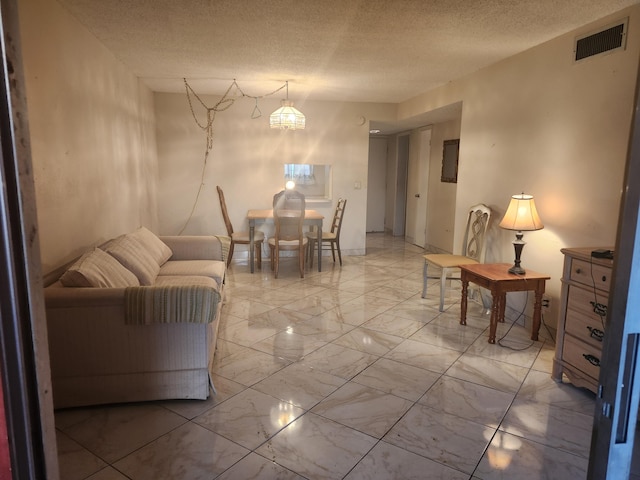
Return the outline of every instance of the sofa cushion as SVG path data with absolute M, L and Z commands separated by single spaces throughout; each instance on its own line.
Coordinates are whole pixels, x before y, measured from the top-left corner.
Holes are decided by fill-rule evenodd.
M 128 234 L 143 246 L 160 266 L 164 264 L 172 255 L 172 250 L 157 236 L 146 228 L 145 227 L 141 227 L 134 232 Z
M 134 274 L 138 279 L 141 285 L 152 285 L 160 269 L 160 266 L 153 254 L 149 250 L 134 234 L 126 234 L 109 242 L 103 247 L 105 251 L 117 259 L 123 266 Z
M 77 261 L 61 276 L 60 281 L 65 287 L 119 287 L 140 286 L 138 278 L 131 272 L 126 269 L 120 262 L 110 255 L 98 248 L 86 253 Z
M 161 267 L 158 276 L 160 277 L 167 276 L 201 276 L 213 278 L 221 289 L 223 283 L 226 269 L 226 265 L 223 261 L 201 260 L 170 260 Z M 158 277 L 157 281 L 161 279 Z

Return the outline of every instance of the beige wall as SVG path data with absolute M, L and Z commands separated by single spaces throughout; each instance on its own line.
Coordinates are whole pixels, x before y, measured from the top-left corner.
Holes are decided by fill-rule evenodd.
M 392 107 L 369 104 L 331 102 L 296 102 L 296 106 L 306 115 L 306 130 L 292 131 L 271 130 L 268 126 L 268 115 L 279 106 L 279 98 L 259 100 L 262 118 L 252 119 L 251 114 L 255 104 L 251 99 L 239 99 L 229 109 L 218 113 L 214 122 L 213 148 L 203 172 L 206 136 L 193 119 L 186 95 L 155 93 L 160 180 L 159 216 L 161 234 L 221 234 L 226 232 L 219 206 L 216 184 L 223 188 L 231 220 L 235 230 L 247 230 L 246 210 L 271 208 L 273 194 L 283 189 L 283 165 L 287 163 L 332 164 L 333 189 L 332 201 L 309 205 L 324 214 L 327 220 L 332 218 L 337 198 L 342 197 L 348 200 L 341 237 L 341 249 L 347 255 L 364 254 L 365 244 L 369 130 L 368 122 L 362 123 L 359 117 L 386 116 L 396 112 Z M 201 96 L 206 105 L 214 106 L 219 97 Z M 195 201 L 201 178 L 203 185 L 197 205 Z M 240 247 L 237 254 L 246 256 L 246 248 Z M 195 112 L 204 119 L 204 109 Z M 263 227 L 269 235 L 273 228 Z M 193 208 L 193 216 L 184 227 Z M 356 181 L 361 185 L 360 190 L 355 187 Z M 290 96 L 295 95 L 295 89 L 291 89 Z
M 156 205 L 157 173 L 153 97 L 150 91 L 86 30 L 54 0 L 20 0 L 20 19 L 30 132 L 39 224 L 42 264 L 45 273 L 81 254 L 87 247 L 142 225 L 157 230 Z
M 511 195 L 523 192 L 534 195 L 538 209 L 545 226 L 544 230 L 525 233 L 523 267 L 548 274 L 552 277 L 547 289 L 552 296 L 552 318 L 546 320 L 555 323 L 559 298 L 562 263 L 561 248 L 571 246 L 608 246 L 614 244 L 629 132 L 634 104 L 634 94 L 640 48 L 640 5 L 563 36 L 399 105 L 400 118 L 408 117 L 459 101 L 463 102 L 458 183 L 456 193 L 454 251 L 459 251 L 468 207 L 480 201 L 493 208 L 496 221 L 500 220 L 506 209 Z M 588 59 L 576 65 L 572 61 L 573 39 L 577 35 L 626 16 L 630 16 L 627 50 Z M 512 262 L 514 233 L 494 226 L 487 261 Z
M 450 253 L 457 250 L 454 246 L 454 233 L 457 183 L 440 182 L 441 177 L 444 140 L 460 139 L 460 118 L 452 121 L 436 124 L 432 129 L 432 135 L 430 151 L 430 168 L 427 207 L 427 227 L 426 244 L 435 250 Z

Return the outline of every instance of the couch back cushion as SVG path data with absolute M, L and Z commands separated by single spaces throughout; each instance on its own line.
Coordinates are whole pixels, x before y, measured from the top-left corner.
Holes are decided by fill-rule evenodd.
M 160 267 L 171 257 L 173 253 L 169 246 L 164 243 L 158 236 L 144 227 L 140 227 L 137 231 L 128 234 L 132 237 L 143 246 L 144 246 L 158 264 Z
M 103 246 L 104 250 L 118 260 L 124 267 L 132 272 L 138 279 L 141 285 L 152 285 L 160 269 L 160 265 L 159 260 L 165 263 L 167 258 L 171 256 L 171 250 L 165 244 L 155 237 L 161 243 L 165 246 L 167 250 L 164 249 L 152 240 L 149 235 L 156 236 L 147 230 L 148 235 L 142 228 L 130 233 L 119 237 L 109 242 Z
M 116 288 L 120 287 L 139 286 L 140 283 L 136 275 L 126 269 L 120 262 L 97 247 L 91 251 L 86 253 L 67 270 L 60 278 L 60 282 L 66 287 L 111 287 Z

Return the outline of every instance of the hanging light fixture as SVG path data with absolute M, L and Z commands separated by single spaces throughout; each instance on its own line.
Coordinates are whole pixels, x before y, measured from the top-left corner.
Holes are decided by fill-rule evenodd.
M 275 129 L 286 129 L 290 130 L 303 129 L 305 128 L 305 116 L 300 111 L 293 107 L 293 103 L 288 100 L 288 80 L 286 83 L 286 100 L 282 100 L 281 108 L 279 108 L 270 115 L 270 128 Z

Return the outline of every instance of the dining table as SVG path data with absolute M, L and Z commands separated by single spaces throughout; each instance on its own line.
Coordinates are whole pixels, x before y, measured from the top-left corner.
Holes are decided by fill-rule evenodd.
M 252 209 L 247 211 L 247 216 L 249 224 L 249 238 L 250 242 L 249 249 L 249 261 L 251 273 L 254 273 L 254 243 L 255 227 L 257 223 L 268 223 L 273 222 L 273 209 Z M 314 226 L 318 234 L 318 257 L 317 262 L 318 268 L 318 272 L 321 272 L 322 249 L 320 247 L 322 244 L 322 229 L 324 216 L 315 210 L 309 209 L 305 209 L 304 224 Z

